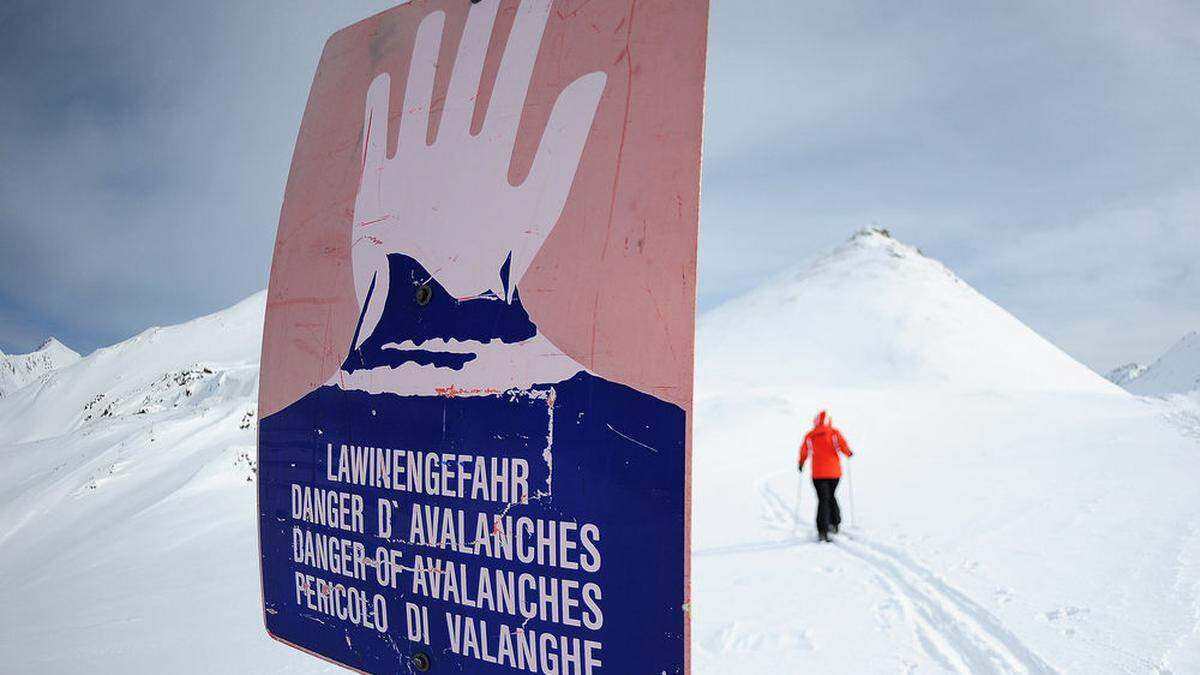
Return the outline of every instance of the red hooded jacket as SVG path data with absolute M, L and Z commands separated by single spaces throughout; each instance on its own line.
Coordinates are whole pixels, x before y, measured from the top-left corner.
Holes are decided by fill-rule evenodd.
M 812 466 L 812 478 L 840 478 L 842 473 L 839 453 L 851 457 L 853 453 L 839 430 L 832 426 L 832 420 L 825 411 L 821 411 L 814 420 L 814 427 L 805 436 L 800 447 L 799 462 L 803 465 L 811 454 L 813 459 Z

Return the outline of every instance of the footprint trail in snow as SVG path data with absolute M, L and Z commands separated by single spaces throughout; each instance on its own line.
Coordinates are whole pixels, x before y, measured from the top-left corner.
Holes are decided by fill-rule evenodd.
M 950 671 L 964 673 L 1053 673 L 1058 672 L 1024 644 L 985 608 L 917 562 L 909 554 L 896 548 L 874 542 L 861 532 L 851 533 L 844 531 L 835 538 L 834 548 L 861 564 L 898 609 L 905 623 L 911 627 L 923 651 L 937 664 Z M 758 487 L 765 523 L 774 529 L 795 531 L 808 525 L 797 510 L 788 504 L 769 483 L 770 475 L 760 480 Z M 793 537 L 773 542 L 742 545 L 728 552 L 746 552 L 786 547 L 809 542 L 807 537 Z M 718 554 L 724 551 L 714 550 L 697 554 Z

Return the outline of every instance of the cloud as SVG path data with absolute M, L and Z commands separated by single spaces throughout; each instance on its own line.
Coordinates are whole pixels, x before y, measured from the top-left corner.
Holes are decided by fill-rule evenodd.
M 1076 357 L 1098 369 L 1132 359 L 1150 359 L 1190 326 L 1200 325 L 1194 237 L 1200 211 L 1189 196 L 1200 175 L 1198 44 L 1200 13 L 1194 4 L 1168 3 L 1134 7 L 1092 3 L 1011 3 L 983 5 L 764 2 L 747 5 L 715 1 L 712 23 L 701 259 L 701 307 L 750 288 L 768 272 L 790 265 L 844 238 L 857 227 L 878 223 L 938 258 Z
M 1154 357 L 1186 330 L 1199 327 L 1196 249 L 1200 144 L 1200 7 L 1192 3 L 1027 2 L 980 4 L 712 0 L 700 272 L 702 309 L 751 288 L 765 277 L 835 244 L 863 225 L 879 223 L 936 257 L 1078 358 L 1097 368 Z M 391 2 L 77 2 L 9 2 L 0 13 L 0 347 L 9 352 L 36 347 L 38 326 L 83 350 L 124 338 L 151 324 L 173 323 L 221 308 L 265 286 L 279 208 L 299 121 L 320 50 L 330 32 L 389 6 Z
M 1200 267 L 1195 263 L 1200 246 L 1200 190 L 1190 190 L 1174 197 L 1164 196 L 1145 200 L 1142 205 L 1110 208 L 1060 227 L 1010 232 L 996 249 L 967 262 L 968 275 L 991 289 L 993 298 L 1029 324 L 1045 326 L 1044 334 L 1060 345 L 1073 345 L 1072 355 L 1099 368 L 1119 365 L 1122 360 L 1149 363 L 1184 334 L 1200 326 L 1200 304 L 1196 300 L 1200 285 Z
M 320 51 L 329 33 L 392 3 L 237 3 L 78 2 L 45 6 L 29 2 L 11 7 L 0 22 L 0 172 L 0 232 L 0 310 L 37 315 L 84 350 L 129 336 L 152 323 L 175 323 L 226 306 L 266 285 L 276 222 L 296 132 Z M 11 350 L 36 347 L 28 332 L 7 321 L 0 326 L 0 347 Z

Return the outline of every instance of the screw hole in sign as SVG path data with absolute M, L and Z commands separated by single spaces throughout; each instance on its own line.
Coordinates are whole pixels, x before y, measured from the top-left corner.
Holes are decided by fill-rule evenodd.
M 414 667 L 420 672 L 426 672 L 430 670 L 431 664 L 431 660 L 429 656 L 422 652 L 418 652 L 413 657 L 412 662 Z
M 431 301 L 433 294 L 432 288 L 427 284 L 423 284 L 416 288 L 415 299 L 416 303 L 420 306 L 426 306 Z

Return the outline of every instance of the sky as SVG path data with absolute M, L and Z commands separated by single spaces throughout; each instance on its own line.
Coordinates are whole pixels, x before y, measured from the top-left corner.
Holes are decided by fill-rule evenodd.
M 1155 358 L 1200 323 L 1200 6 L 1186 2 L 836 2 L 712 0 L 700 255 L 700 309 L 710 308 L 834 246 L 863 226 L 879 225 L 943 262 L 979 290 L 1081 361 L 1098 370 Z M 29 352 L 50 334 L 84 353 L 154 326 L 172 324 L 226 307 L 265 286 L 284 185 L 307 93 L 324 41 L 333 31 L 395 4 L 363 0 L 220 2 L 111 0 L 105 3 L 0 1 L 0 351 Z

